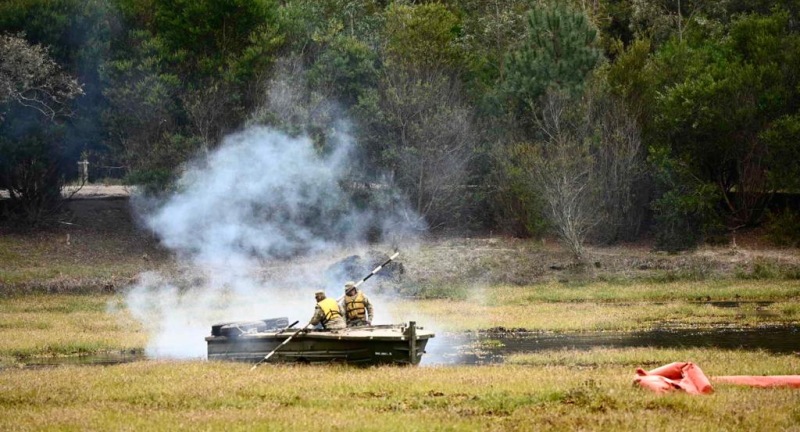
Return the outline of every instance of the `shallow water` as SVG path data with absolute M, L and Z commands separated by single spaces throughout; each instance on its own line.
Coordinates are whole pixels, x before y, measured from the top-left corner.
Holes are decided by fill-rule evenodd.
M 513 354 L 533 353 L 546 350 L 608 348 L 648 347 L 659 348 L 691 348 L 696 347 L 730 349 L 759 350 L 776 353 L 789 353 L 800 352 L 800 326 L 778 326 L 755 328 L 678 329 L 631 332 L 593 332 L 571 333 L 497 332 L 451 333 L 437 334 L 435 338 L 430 340 L 422 360 L 422 365 L 470 365 L 499 364 L 504 362 L 506 357 Z
M 759 350 L 776 353 L 800 353 L 800 326 L 776 326 L 755 328 L 675 329 L 664 329 L 635 332 L 610 332 L 552 333 L 489 331 L 458 333 L 437 333 L 434 338 L 430 339 L 421 366 L 454 365 L 481 365 L 502 364 L 509 355 L 529 353 L 547 350 L 606 348 L 648 347 L 659 348 L 689 348 L 696 347 L 730 349 Z M 149 359 L 143 353 L 117 353 L 89 356 L 40 358 L 31 359 L 16 366 L 27 368 L 52 367 L 62 365 L 89 365 L 100 366 L 113 365 Z
M 136 361 L 147 360 L 147 357 L 142 353 L 105 353 L 97 355 L 88 355 L 61 357 L 38 357 L 25 360 L 19 366 L 25 368 L 41 368 L 58 366 L 63 365 L 75 365 L 104 366 L 122 364 Z

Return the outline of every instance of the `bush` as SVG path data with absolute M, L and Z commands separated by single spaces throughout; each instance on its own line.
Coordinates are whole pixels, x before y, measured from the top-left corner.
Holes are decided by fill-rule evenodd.
M 689 193 L 681 191 L 669 191 L 653 202 L 653 207 L 655 214 L 655 231 L 656 249 L 671 252 L 675 252 L 692 249 L 704 241 L 708 234 L 720 232 L 720 225 L 714 211 L 714 204 L 717 200 L 716 188 L 709 185 L 704 185 Z
M 764 259 L 756 259 L 750 268 L 744 268 L 737 270 L 736 278 L 747 280 L 765 280 L 774 279 L 795 280 L 800 279 L 800 266 L 793 264 L 772 262 Z
M 671 252 L 675 252 L 692 249 L 704 241 L 707 235 L 722 231 L 722 225 L 715 208 L 720 199 L 719 190 L 715 185 L 701 182 L 688 172 L 687 167 L 672 157 L 668 148 L 651 147 L 648 161 L 653 168 L 656 183 L 663 193 L 651 203 L 654 211 L 656 249 Z
M 0 154 L 5 156 L 0 157 L 0 189 L 6 189 L 10 196 L 9 202 L 4 206 L 2 217 L 20 225 L 33 226 L 46 223 L 61 210 L 62 201 L 61 190 L 64 183 L 64 158 L 60 155 L 61 149 L 55 143 L 59 142 L 59 134 L 45 125 L 40 127 L 26 128 L 21 132 L 8 134 L 9 124 L 5 123 L 6 129 L 0 128 Z
M 770 212 L 767 216 L 767 221 L 765 225 L 767 233 L 766 237 L 769 242 L 777 246 L 792 247 L 796 247 L 800 246 L 800 213 L 787 208 L 780 212 L 776 213 Z
M 540 195 L 530 187 L 525 167 L 519 166 L 519 157 L 512 152 L 510 148 L 504 146 L 495 148 L 493 154 L 495 165 L 493 183 L 498 186 L 492 195 L 493 206 L 496 210 L 496 222 L 506 233 L 519 237 L 531 237 L 538 238 L 544 235 L 549 227 L 547 222 L 542 216 L 545 207 L 545 203 Z

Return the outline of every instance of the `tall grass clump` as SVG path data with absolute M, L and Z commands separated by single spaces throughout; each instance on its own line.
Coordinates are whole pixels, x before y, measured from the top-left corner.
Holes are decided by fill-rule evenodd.
M 755 260 L 749 268 L 738 268 L 736 274 L 737 278 L 745 280 L 796 280 L 800 279 L 800 266 L 795 264 L 779 263 L 760 258 Z

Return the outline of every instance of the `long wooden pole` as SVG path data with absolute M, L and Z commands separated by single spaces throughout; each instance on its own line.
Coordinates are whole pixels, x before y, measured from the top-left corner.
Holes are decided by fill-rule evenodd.
M 251 371 L 255 369 L 262 363 L 269 359 L 273 354 L 286 344 L 294 337 L 301 332 L 308 328 L 312 324 L 309 323 L 301 329 L 298 330 L 286 339 L 277 347 L 273 351 L 268 354 L 251 368 Z
M 368 279 L 377 273 L 385 266 L 388 264 L 398 256 L 399 256 L 399 252 L 395 252 L 389 259 L 382 264 L 377 267 L 369 274 L 356 283 L 355 282 L 354 288 L 359 286 Z M 343 295 L 337 299 L 337 303 L 341 302 L 345 295 Z

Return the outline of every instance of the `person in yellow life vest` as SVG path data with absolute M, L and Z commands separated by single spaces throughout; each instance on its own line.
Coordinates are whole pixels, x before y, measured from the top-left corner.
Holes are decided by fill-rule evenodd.
M 325 329 L 342 329 L 346 327 L 342 311 L 338 303 L 333 299 L 327 298 L 324 291 L 315 291 L 315 298 L 317 302 L 314 314 L 309 323 L 312 326 L 320 325 Z
M 371 325 L 373 318 L 373 307 L 366 295 L 356 287 L 354 282 L 350 281 L 345 284 L 345 296 L 343 301 L 347 327 L 354 327 Z

